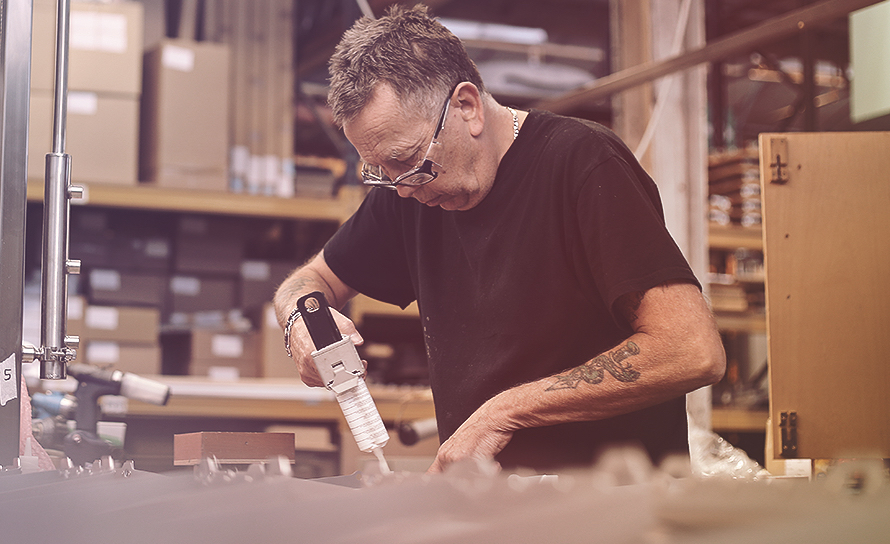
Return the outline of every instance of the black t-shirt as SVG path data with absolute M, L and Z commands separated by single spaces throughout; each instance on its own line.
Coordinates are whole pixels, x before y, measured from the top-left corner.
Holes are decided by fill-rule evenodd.
M 424 332 L 440 437 L 443 441 L 486 400 L 506 389 L 575 367 L 616 346 L 633 333 L 628 324 L 612 311 L 614 302 L 623 294 L 645 290 L 671 279 L 699 283 L 666 229 L 656 186 L 623 143 L 602 125 L 533 110 L 500 164 L 492 190 L 476 208 L 458 212 L 432 208 L 384 189 L 372 190 L 358 210 L 325 246 L 326 262 L 342 281 L 365 295 L 404 307 L 417 299 Z M 687 452 L 685 399 L 680 397 L 667 403 L 602 421 L 581 422 L 518 431 L 498 459 L 504 467 L 520 466 L 549 470 L 589 464 L 604 446 L 628 442 L 643 446 L 655 462 L 670 452 Z

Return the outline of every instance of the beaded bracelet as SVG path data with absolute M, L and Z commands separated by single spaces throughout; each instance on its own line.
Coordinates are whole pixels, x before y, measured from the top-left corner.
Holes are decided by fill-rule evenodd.
M 290 338 L 290 334 L 291 328 L 294 322 L 302 316 L 298 308 L 294 308 L 289 317 L 286 323 L 284 331 L 284 337 L 285 349 L 288 357 L 293 358 L 292 353 L 289 342 Z

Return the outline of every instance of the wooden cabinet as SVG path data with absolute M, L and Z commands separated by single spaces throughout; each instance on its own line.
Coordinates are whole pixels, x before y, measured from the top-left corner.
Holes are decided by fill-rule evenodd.
M 890 153 L 890 133 L 835 133 L 761 134 L 761 143 L 767 295 L 767 321 L 770 368 L 770 413 L 775 457 L 834 458 L 854 455 L 890 458 L 890 425 L 886 424 L 890 406 L 890 336 L 887 331 L 890 314 L 890 291 L 886 288 L 890 272 Z

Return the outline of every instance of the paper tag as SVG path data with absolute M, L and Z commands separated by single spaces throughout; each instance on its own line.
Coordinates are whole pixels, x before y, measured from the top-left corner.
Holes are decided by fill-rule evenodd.
M 264 261 L 243 261 L 241 264 L 241 275 L 243 279 L 255 281 L 269 281 L 271 274 L 271 268 L 269 263 Z
M 98 22 L 98 48 L 102 51 L 114 53 L 125 53 L 127 50 L 127 19 L 125 15 L 107 13 L 100 16 Z
M 165 68 L 185 72 L 190 72 L 194 70 L 195 55 L 192 50 L 186 48 L 167 44 L 164 47 L 162 53 L 162 64 Z
M 237 381 L 240 376 L 239 369 L 236 367 L 212 366 L 208 368 L 208 377 L 213 380 L 218 381 Z
M 91 306 L 86 309 L 85 318 L 85 323 L 89 328 L 105 330 L 116 330 L 119 326 L 119 312 L 117 308 L 111 307 Z
M 170 248 L 168 241 L 163 239 L 151 239 L 146 241 L 144 251 L 146 256 L 154 258 L 166 258 L 169 256 Z
M 96 115 L 98 111 L 98 94 L 91 92 L 79 92 L 69 91 L 67 99 L 67 109 L 68 113 L 83 115 Z
M 18 398 L 18 388 L 17 390 L 18 381 L 15 362 L 15 352 L 0 364 L 0 406 L 4 406 L 11 400 Z
M 117 291 L 121 289 L 121 277 L 119 272 L 113 270 L 95 269 L 90 274 L 90 287 L 94 290 Z
M 70 320 L 79 320 L 83 318 L 84 314 L 84 304 L 85 306 L 84 298 L 79 296 L 73 296 L 68 298 L 67 309 L 67 318 Z
M 127 20 L 124 14 L 101 13 L 86 11 L 71 11 L 69 18 L 69 48 L 74 49 L 115 53 L 125 53 L 127 49 Z
M 199 296 L 201 289 L 200 281 L 197 277 L 179 276 L 174 276 L 170 281 L 170 286 L 171 290 L 174 294 L 186 296 Z
M 215 334 L 211 340 L 211 354 L 217 357 L 230 358 L 238 358 L 242 356 L 244 351 L 243 340 L 241 336 L 229 334 Z
M 265 314 L 265 323 L 266 327 L 271 328 L 278 328 L 278 323 L 276 314 L 273 306 L 270 305 L 266 307 Z
M 89 363 L 94 364 L 98 363 L 107 364 L 116 364 L 120 362 L 120 348 L 119 344 L 115 342 L 92 341 L 87 344 L 86 353 L 86 358 Z

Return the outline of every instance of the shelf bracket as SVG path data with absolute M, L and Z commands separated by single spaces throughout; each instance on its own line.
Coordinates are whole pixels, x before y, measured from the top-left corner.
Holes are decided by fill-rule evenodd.
M 781 441 L 781 456 L 787 458 L 796 458 L 798 449 L 797 436 L 797 416 L 796 412 L 781 412 L 780 417 Z
M 787 139 L 783 138 L 772 138 L 770 141 L 770 161 L 771 183 L 780 184 L 786 184 L 790 179 Z

